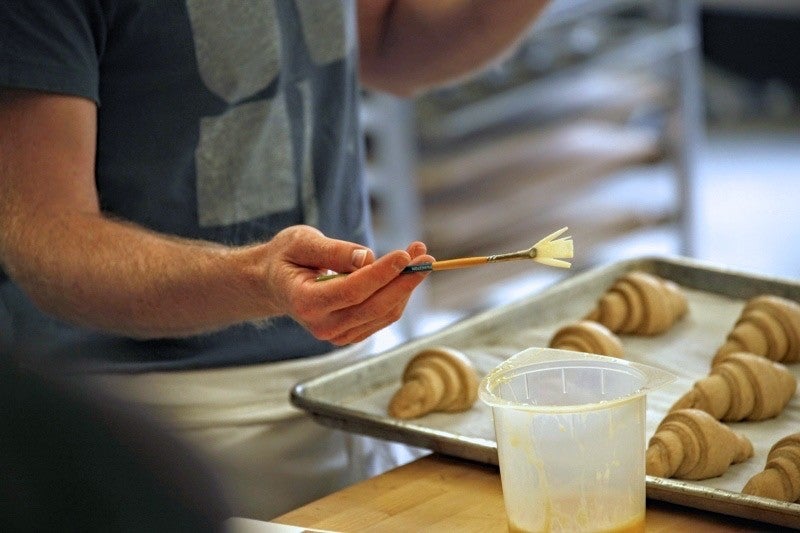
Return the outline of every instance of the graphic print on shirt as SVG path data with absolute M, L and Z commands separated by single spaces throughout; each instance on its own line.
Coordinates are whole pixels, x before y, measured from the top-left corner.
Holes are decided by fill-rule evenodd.
M 296 3 L 301 19 L 304 37 L 311 55 L 312 60 L 316 65 L 321 65 L 342 59 L 355 45 L 355 33 L 346 31 L 344 24 L 343 0 L 301 0 Z
M 355 33 L 347 31 L 344 23 L 343 2 L 339 0 L 300 0 L 295 3 L 300 17 L 304 40 L 311 56 L 310 60 L 317 66 L 340 60 L 355 46 Z M 318 219 L 318 210 L 313 166 L 311 160 L 311 150 L 304 150 L 302 164 L 302 193 L 303 210 L 306 223 L 316 226 Z M 309 83 L 301 83 L 297 87 L 303 96 L 305 121 L 304 128 L 304 146 L 310 147 L 313 133 L 310 117 L 316 116 Z
M 282 88 L 268 98 L 259 95 L 280 76 L 281 62 L 287 51 L 283 50 L 276 3 L 272 0 L 214 0 L 186 0 L 195 44 L 197 65 L 202 79 L 209 90 L 232 106 L 224 114 L 202 118 L 200 126 L 200 139 L 196 154 L 198 213 L 200 227 L 236 224 L 292 209 L 302 201 L 305 223 L 315 225 L 317 212 L 311 149 L 314 132 L 311 120 L 314 115 L 312 89 L 304 79 L 294 82 L 302 100 L 304 124 L 292 124 Z M 345 34 L 343 6 L 341 0 L 296 0 L 295 5 L 307 51 L 309 64 L 321 65 L 342 59 L 354 43 L 354 36 Z M 292 128 L 302 128 L 302 153 L 295 154 L 296 145 L 292 141 Z M 295 176 L 295 162 L 299 154 L 302 184 Z

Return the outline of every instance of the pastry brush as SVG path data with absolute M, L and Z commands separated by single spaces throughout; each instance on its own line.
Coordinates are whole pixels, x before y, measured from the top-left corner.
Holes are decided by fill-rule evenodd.
M 528 259 L 550 266 L 562 268 L 571 268 L 571 263 L 565 260 L 573 257 L 573 242 L 571 236 L 559 237 L 569 229 L 565 227 L 540 240 L 528 249 L 507 253 L 484 256 L 468 257 L 421 263 L 407 266 L 401 273 L 409 273 L 448 270 L 471 267 L 489 263 Z M 333 273 L 317 276 L 316 281 L 322 281 L 348 275 L 344 273 Z

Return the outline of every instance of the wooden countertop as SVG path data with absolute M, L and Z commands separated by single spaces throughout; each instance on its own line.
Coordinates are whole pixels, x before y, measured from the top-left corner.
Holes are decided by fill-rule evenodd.
M 278 523 L 334 531 L 447 531 L 491 533 L 508 531 L 498 467 L 436 454 L 432 454 L 327 496 L 274 519 Z M 779 527 L 648 499 L 646 518 L 646 531 L 669 533 L 681 531 L 712 533 L 718 532 L 779 531 Z

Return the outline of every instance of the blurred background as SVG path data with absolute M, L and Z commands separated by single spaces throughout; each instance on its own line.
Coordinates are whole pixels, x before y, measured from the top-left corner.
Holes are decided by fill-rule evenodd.
M 791 279 L 800 273 L 800 4 L 794 0 L 555 0 L 514 54 L 471 79 L 409 101 L 378 94 L 365 93 L 364 123 L 378 252 L 400 247 L 417 238 L 425 241 L 438 259 L 522 250 L 556 229 L 569 225 L 576 247 L 572 271 L 521 262 L 433 274 L 414 298 L 402 322 L 385 333 L 387 345 L 430 332 L 466 316 L 519 299 L 576 272 L 639 255 L 681 255 L 748 272 Z

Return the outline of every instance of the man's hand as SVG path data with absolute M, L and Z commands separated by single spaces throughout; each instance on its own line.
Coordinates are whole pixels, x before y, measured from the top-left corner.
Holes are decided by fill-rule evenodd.
M 319 339 L 342 345 L 360 341 L 396 321 L 401 317 L 412 291 L 425 279 L 425 274 L 400 274 L 408 264 L 433 260 L 422 242 L 414 242 L 405 250 L 395 250 L 376 260 L 372 251 L 354 243 L 326 238 L 316 229 L 306 226 L 295 226 L 279 232 L 264 248 L 268 291 L 275 296 L 279 314 L 287 314 L 300 323 Z M 328 269 L 340 272 L 351 272 L 348 276 L 321 282 L 316 282 L 316 276 Z

